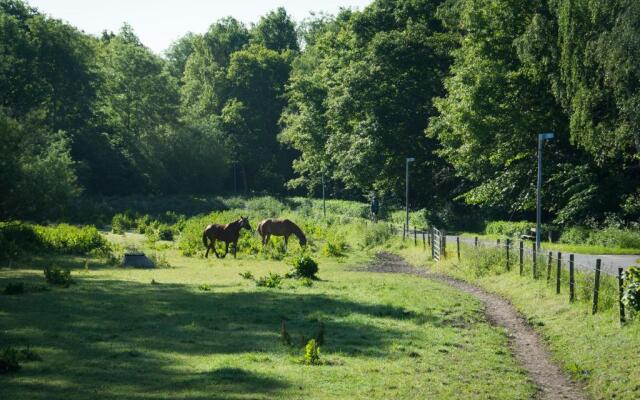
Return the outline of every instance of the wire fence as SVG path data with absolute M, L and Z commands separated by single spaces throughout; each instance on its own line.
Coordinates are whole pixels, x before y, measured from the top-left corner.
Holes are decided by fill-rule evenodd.
M 402 226 L 403 240 L 413 240 L 415 246 L 421 245 L 426 251 L 431 253 L 431 258 L 436 261 L 447 259 L 453 259 L 459 262 L 448 264 L 466 273 L 471 273 L 477 277 L 515 271 L 521 276 L 540 282 L 557 295 L 566 296 L 569 303 L 587 303 L 592 314 L 617 307 L 621 325 L 626 321 L 627 315 L 622 299 L 623 289 L 623 267 L 614 272 L 611 268 L 603 268 L 602 260 L 598 258 L 592 263 L 582 261 L 578 262 L 574 254 L 568 254 L 558 251 L 539 250 L 535 248 L 535 243 L 521 240 L 501 239 L 490 241 L 467 237 L 449 236 L 451 243 L 447 244 L 447 233 L 434 227 L 421 229 Z

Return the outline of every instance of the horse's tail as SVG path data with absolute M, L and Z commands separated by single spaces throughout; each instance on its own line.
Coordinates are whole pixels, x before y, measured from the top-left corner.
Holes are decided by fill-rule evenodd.
M 206 231 L 207 230 L 203 231 L 202 238 L 203 243 L 206 249 L 208 246 L 208 239 L 206 235 Z

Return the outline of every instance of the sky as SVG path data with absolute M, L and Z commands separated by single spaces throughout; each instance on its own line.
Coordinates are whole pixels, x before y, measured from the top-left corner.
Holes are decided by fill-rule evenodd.
M 362 9 L 372 0 L 225 0 L 102 0 L 28 0 L 29 4 L 45 14 L 65 21 L 89 34 L 98 34 L 105 30 L 117 32 L 124 22 L 128 22 L 142 42 L 158 54 L 166 50 L 173 41 L 188 32 L 201 33 L 205 32 L 211 23 L 222 17 L 231 16 L 247 24 L 258 21 L 259 17 L 283 5 L 294 20 L 299 21 L 309 16 L 310 11 L 334 14 L 342 7 L 348 7 Z

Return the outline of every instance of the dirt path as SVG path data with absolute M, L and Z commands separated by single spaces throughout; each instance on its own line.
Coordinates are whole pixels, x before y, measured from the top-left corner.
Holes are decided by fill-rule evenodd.
M 439 281 L 447 284 L 472 295 L 484 303 L 486 315 L 491 323 L 506 328 L 513 353 L 540 390 L 536 399 L 587 399 L 581 389 L 566 376 L 557 365 L 553 363 L 549 352 L 533 329 L 509 302 L 496 295 L 488 293 L 473 285 L 445 276 L 414 268 L 402 258 L 396 255 L 388 253 L 379 253 L 373 261 L 367 266 L 366 270 L 374 272 L 401 273 L 412 274 Z

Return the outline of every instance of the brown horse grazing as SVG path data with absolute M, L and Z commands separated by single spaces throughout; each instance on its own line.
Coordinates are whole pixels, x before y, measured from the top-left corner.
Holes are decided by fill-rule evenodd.
M 305 235 L 297 225 L 291 221 L 287 219 L 282 220 L 278 219 L 265 219 L 258 224 L 257 231 L 261 235 L 263 247 L 268 243 L 271 235 L 278 236 L 284 236 L 285 246 L 285 251 L 287 246 L 289 236 L 293 234 L 298 238 L 301 246 L 305 246 L 307 242 Z
M 223 258 L 227 255 L 230 243 L 234 243 L 233 250 L 234 259 L 236 257 L 237 245 L 241 227 L 251 231 L 251 228 L 247 218 L 241 216 L 240 219 L 225 225 L 217 224 L 211 224 L 207 226 L 203 233 L 202 238 L 204 244 L 206 248 L 205 258 L 208 258 L 208 253 L 210 249 L 212 249 L 217 258 Z M 215 246 L 216 239 L 225 242 L 225 254 L 221 256 L 217 253 Z

